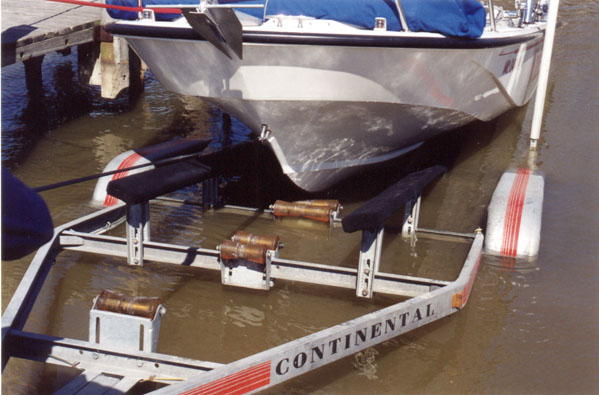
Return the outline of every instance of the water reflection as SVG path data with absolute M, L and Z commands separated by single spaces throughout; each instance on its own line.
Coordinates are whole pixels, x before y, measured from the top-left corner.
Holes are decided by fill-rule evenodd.
M 78 81 L 73 64 L 75 54 L 63 59 L 61 55 L 52 54 L 45 57 L 42 67 L 42 84 L 36 85 L 35 89 L 28 90 L 24 85 L 25 77 L 25 70 L 22 62 L 2 68 L 2 156 L 3 164 L 10 167 L 14 167 L 25 159 L 38 139 L 48 133 L 56 127 L 90 112 L 98 96 L 97 90 Z

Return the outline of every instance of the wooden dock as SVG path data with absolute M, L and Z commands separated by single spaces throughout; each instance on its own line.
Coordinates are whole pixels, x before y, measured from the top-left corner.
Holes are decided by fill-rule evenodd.
M 1 0 L 2 46 L 2 66 L 42 56 L 51 52 L 68 50 L 70 47 L 96 41 L 99 30 L 102 9 L 40 0 Z M 101 0 L 90 0 L 90 2 L 101 2 Z
M 39 96 L 42 83 L 42 63 L 45 55 L 54 52 L 69 53 L 72 47 L 78 47 L 78 67 L 80 79 L 88 83 L 102 86 L 101 95 L 106 98 L 114 98 L 127 87 L 131 97 L 135 97 L 143 88 L 143 75 L 145 71 L 139 59 L 129 48 L 123 39 L 114 38 L 102 31 L 101 26 L 103 20 L 111 20 L 102 8 L 68 4 L 45 0 L 1 0 L 2 52 L 2 67 L 22 61 L 25 67 L 26 84 L 31 97 Z M 91 3 L 102 3 L 102 0 L 85 0 Z

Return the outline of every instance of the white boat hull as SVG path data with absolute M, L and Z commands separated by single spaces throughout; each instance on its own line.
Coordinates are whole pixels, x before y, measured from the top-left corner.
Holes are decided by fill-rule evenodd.
M 284 172 L 301 188 L 311 191 L 324 189 L 352 173 L 357 167 L 386 160 L 404 153 L 432 136 L 461 126 L 474 120 L 490 120 L 511 108 L 526 104 L 535 90 L 542 45 L 542 32 L 537 29 L 510 44 L 485 48 L 437 48 L 278 44 L 243 42 L 243 59 L 230 59 L 208 42 L 199 40 L 171 39 L 125 35 L 128 41 L 166 89 L 182 94 L 202 97 L 240 120 L 259 135 L 263 124 L 271 131 L 269 140 Z

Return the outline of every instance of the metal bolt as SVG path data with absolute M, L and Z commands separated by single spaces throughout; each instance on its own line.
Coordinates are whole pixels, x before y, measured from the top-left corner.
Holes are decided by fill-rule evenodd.
M 370 271 L 367 267 L 364 271 L 365 274 L 368 275 L 369 275 Z
M 364 289 L 362 292 L 362 296 L 367 296 L 368 295 L 368 291 Z
M 99 357 L 100 356 L 96 353 L 92 353 L 92 358 L 97 360 Z

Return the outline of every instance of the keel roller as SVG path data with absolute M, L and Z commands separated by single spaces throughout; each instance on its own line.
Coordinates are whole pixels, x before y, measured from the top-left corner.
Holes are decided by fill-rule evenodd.
M 488 216 L 485 247 L 485 253 L 512 258 L 533 258 L 537 256 L 539 251 L 544 187 L 544 180 L 543 176 L 528 169 L 520 169 L 516 171 L 508 171 L 503 174 L 493 194 L 488 210 Z
M 238 231 L 232 236 L 231 241 L 243 244 L 255 245 L 263 247 L 269 250 L 277 250 L 281 245 L 279 236 L 275 235 L 264 235 L 264 236 L 252 234 L 244 231 Z
M 338 214 L 340 207 L 338 203 L 334 204 L 329 201 L 308 201 L 288 202 L 277 200 L 274 204 L 269 207 L 273 210 L 273 215 L 277 217 L 297 217 L 310 219 L 327 223 L 330 223 L 337 219 Z M 338 207 L 335 209 L 332 207 Z
M 313 200 L 297 201 L 295 203 L 301 204 L 303 205 L 323 207 L 327 207 L 334 211 L 338 211 L 343 208 L 338 200 L 332 199 L 317 199 Z
M 104 290 L 95 299 L 89 314 L 89 343 L 102 347 L 112 347 L 120 350 L 156 352 L 162 316 L 166 314 L 166 309 L 160 299 L 155 297 L 134 297 L 108 290 Z
M 271 279 L 271 263 L 273 256 L 277 256 L 277 251 L 270 250 L 264 246 L 256 244 L 243 244 L 239 242 L 231 240 L 224 240 L 217 248 L 220 255 L 221 283 L 225 285 L 254 289 L 269 290 L 274 283 Z M 250 234 L 243 232 L 244 240 L 252 239 Z M 256 241 L 260 236 L 252 238 Z
M 103 290 L 95 301 L 95 306 L 97 310 L 108 311 L 116 313 L 148 318 L 154 318 L 158 309 L 162 305 L 162 301 L 158 298 L 154 297 L 133 297 L 109 290 Z
M 239 242 L 228 240 L 224 240 L 217 248 L 220 253 L 220 257 L 224 260 L 243 259 L 263 265 L 266 265 L 266 258 L 267 248 L 259 245 L 245 244 Z

